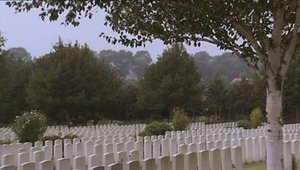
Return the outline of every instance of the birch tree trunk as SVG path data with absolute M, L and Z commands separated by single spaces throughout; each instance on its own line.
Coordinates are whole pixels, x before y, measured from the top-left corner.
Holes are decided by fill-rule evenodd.
M 267 169 L 270 170 L 283 170 L 283 144 L 282 123 L 282 92 L 281 87 L 277 87 L 277 83 L 274 79 L 272 80 L 268 80 L 267 98 L 266 102 L 267 120 L 268 124 L 267 125 L 267 132 L 266 130 L 267 136 Z

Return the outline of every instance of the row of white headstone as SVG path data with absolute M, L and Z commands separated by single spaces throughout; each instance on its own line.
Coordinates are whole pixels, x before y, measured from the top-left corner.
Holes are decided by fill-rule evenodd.
M 122 168 L 126 168 L 127 161 L 138 161 L 142 167 L 144 161 L 154 159 L 156 165 L 159 158 L 167 157 L 171 160 L 174 155 L 185 155 L 189 153 L 194 153 L 198 154 L 205 151 L 209 153 L 214 150 L 222 150 L 225 148 L 240 148 L 241 152 L 231 152 L 231 154 L 229 164 L 234 165 L 234 158 L 239 157 L 242 163 L 250 163 L 266 160 L 266 147 L 265 128 L 261 127 L 257 129 L 244 130 L 236 127 L 236 123 L 229 123 L 210 125 L 206 125 L 202 123 L 190 124 L 190 129 L 186 131 L 168 132 L 163 136 L 139 137 L 135 137 L 145 126 L 144 124 L 120 126 L 118 125 L 106 125 L 83 127 L 74 127 L 70 128 L 66 126 L 48 127 L 47 134 L 54 134 L 59 135 L 72 133 L 81 137 L 80 139 L 66 140 L 47 141 L 43 143 L 39 141 L 34 143 L 33 148 L 31 143 L 22 144 L 18 143 L 0 146 L 1 167 L 12 166 L 21 168 L 21 164 L 33 163 L 36 168 L 44 161 L 52 161 L 53 166 L 56 168 L 58 160 L 69 161 L 72 168 L 77 169 L 73 162 L 75 158 L 84 159 L 86 163 L 84 167 L 91 168 L 92 166 L 88 164 L 89 159 L 93 159 L 99 160 L 100 165 L 106 168 L 115 163 L 122 163 Z M 284 125 L 284 153 L 285 155 L 284 166 L 289 168 L 292 159 L 288 160 L 294 153 L 298 158 L 300 145 L 299 138 L 299 130 L 300 124 Z M 7 128 L 2 128 L 0 136 L 13 137 L 12 131 Z M 34 166 L 31 164 L 25 166 Z M 172 166 L 174 161 L 171 161 Z
M 1 170 L 14 170 L 18 169 L 23 170 L 55 170 L 68 170 L 72 169 L 89 170 L 103 169 L 108 170 L 213 170 L 242 170 L 242 161 L 240 156 L 242 151 L 240 147 L 234 147 L 235 148 L 212 149 L 214 150 L 195 152 L 190 152 L 183 154 L 177 154 L 170 156 L 163 156 L 155 158 L 144 159 L 140 161 L 131 156 L 129 160 L 124 160 L 120 159 L 116 160 L 113 153 L 104 154 L 103 158 L 101 160 L 101 155 L 94 154 L 89 156 L 90 157 L 79 156 L 72 158 L 46 159 L 42 153 L 42 151 L 38 151 L 34 152 L 33 161 L 27 160 L 23 163 L 19 162 L 18 165 L 13 165 L 14 157 L 11 155 L 4 155 L 1 161 L 5 164 L 0 167 Z M 25 157 L 20 158 L 23 153 L 19 153 L 18 160 L 19 161 Z

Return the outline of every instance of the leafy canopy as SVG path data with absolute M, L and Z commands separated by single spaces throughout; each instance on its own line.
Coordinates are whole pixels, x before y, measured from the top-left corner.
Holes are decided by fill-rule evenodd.
M 97 119 L 101 113 L 111 114 L 110 110 L 113 109 L 116 99 L 119 90 L 122 82 L 119 76 L 105 63 L 99 60 L 87 46 L 81 46 L 76 43 L 74 45 L 70 44 L 64 44 L 60 40 L 54 47 L 54 51 L 36 60 L 35 67 L 30 77 L 27 91 L 28 93 L 27 100 L 31 105 L 47 114 L 48 117 L 53 121 L 69 122 L 70 120 L 74 123 L 78 123 L 93 119 Z
M 75 26 L 80 24 L 80 19 L 84 17 L 91 18 L 100 9 L 106 11 L 105 24 L 109 26 L 115 31 L 119 33 L 119 37 L 112 37 L 102 34 L 108 41 L 114 43 L 118 42 L 132 46 L 139 46 L 154 39 L 161 39 L 167 44 L 171 44 L 177 42 L 185 42 L 189 44 L 200 45 L 201 40 L 218 45 L 221 49 L 229 49 L 239 55 L 247 58 L 257 64 L 258 59 L 266 60 L 269 53 L 268 49 L 278 45 L 285 50 L 282 55 L 286 52 L 293 49 L 290 45 L 299 39 L 298 30 L 300 23 L 300 14 L 297 8 L 300 2 L 296 0 L 286 0 L 282 1 L 274 0 L 257 0 L 249 1 L 239 0 L 235 1 L 229 0 L 217 1 L 205 0 L 173 1 L 162 1 L 158 0 L 152 1 L 119 1 L 97 0 L 77 1 L 73 0 L 67 1 L 54 0 L 50 1 L 44 0 L 37 0 L 33 1 L 17 1 L 7 2 L 7 5 L 13 7 L 18 11 L 28 11 L 34 8 L 41 8 L 40 15 L 42 19 L 48 18 L 52 21 L 57 20 L 61 15 L 65 16 L 63 24 L 71 24 Z M 67 15 L 63 15 L 65 11 Z
M 148 108 L 156 111 L 163 112 L 168 115 L 174 107 L 178 107 L 186 109 L 195 107 L 192 103 L 196 97 L 196 96 L 200 94 L 200 76 L 192 58 L 186 51 L 183 46 L 184 45 L 176 44 L 169 49 L 165 51 L 155 64 L 153 64 L 146 68 L 143 79 L 140 81 L 139 92 L 139 102 L 144 108 Z
M 8 124 L 14 120 L 15 116 L 28 109 L 28 106 L 26 102 L 26 90 L 28 82 L 28 78 L 30 74 L 32 67 L 32 63 L 30 54 L 23 48 L 12 48 L 3 52 L 0 56 L 0 115 L 0 123 Z

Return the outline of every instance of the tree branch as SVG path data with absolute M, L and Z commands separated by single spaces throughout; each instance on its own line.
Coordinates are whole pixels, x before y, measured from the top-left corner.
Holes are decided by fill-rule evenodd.
M 213 44 L 218 45 L 220 44 L 216 41 L 212 39 L 202 38 L 196 38 L 200 41 L 207 42 Z
M 274 27 L 272 32 L 272 36 L 273 44 L 277 45 L 275 46 L 280 46 L 281 44 L 281 39 L 282 29 L 284 25 L 284 15 L 283 15 L 285 10 L 285 6 L 283 4 L 282 7 L 281 7 L 275 11 L 274 18 L 275 16 L 274 21 Z M 281 2 L 276 2 L 279 3 Z
M 231 20 L 232 22 L 232 24 L 240 33 L 242 35 L 247 39 L 255 51 L 258 56 L 259 57 L 263 59 L 267 58 L 266 54 L 265 54 L 261 52 L 261 48 L 257 42 L 257 41 L 251 33 L 252 33 L 247 26 L 244 25 L 240 23 L 233 20 Z

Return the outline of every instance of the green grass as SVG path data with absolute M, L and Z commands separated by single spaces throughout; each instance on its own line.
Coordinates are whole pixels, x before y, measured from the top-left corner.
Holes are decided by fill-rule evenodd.
M 243 166 L 243 170 L 266 170 L 267 169 L 266 164 L 265 162 L 259 162 L 261 163 L 246 164 Z

